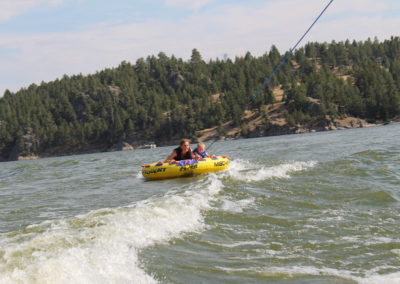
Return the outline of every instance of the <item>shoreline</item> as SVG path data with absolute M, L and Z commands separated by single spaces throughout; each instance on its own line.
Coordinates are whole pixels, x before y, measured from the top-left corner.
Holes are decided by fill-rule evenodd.
M 353 127 L 339 127 L 324 129 L 318 129 L 311 127 L 299 126 L 291 127 L 284 125 L 278 127 L 274 126 L 272 132 L 266 135 L 257 135 L 263 133 L 253 133 L 247 136 L 237 135 L 217 136 L 213 133 L 209 133 L 198 138 L 198 141 L 208 142 L 209 141 L 226 141 L 244 139 L 257 138 L 275 136 L 299 134 L 314 133 L 318 132 L 346 130 L 360 128 L 378 127 L 382 126 L 400 124 L 400 121 L 396 120 L 388 123 L 384 123 L 356 125 Z M 65 152 L 60 152 L 56 154 L 52 153 L 42 153 L 35 155 L 23 156 L 19 156 L 18 159 L 12 160 L 1 160 L 0 162 L 22 161 L 68 156 L 89 154 L 110 152 L 119 151 L 131 151 L 141 149 L 142 144 L 135 148 L 126 142 L 122 142 L 103 150 L 101 149 L 95 149 L 73 152 L 69 151 Z M 158 145 L 162 147 L 176 145 L 176 143 L 161 143 Z M 120 149 L 115 146 L 122 143 L 125 146 Z M 209 132 L 216 130 L 212 129 Z M 128 144 L 131 147 L 127 147 Z

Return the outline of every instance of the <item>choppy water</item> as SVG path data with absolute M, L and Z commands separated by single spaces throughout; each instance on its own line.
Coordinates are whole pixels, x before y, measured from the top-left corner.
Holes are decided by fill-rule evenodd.
M 229 171 L 211 175 L 160 181 L 146 181 L 141 177 L 139 165 L 164 159 L 173 147 L 123 152 L 107 153 L 4 163 L 0 163 L 0 283 L 400 283 L 400 124 L 381 127 L 232 141 L 213 144 L 212 152 L 229 155 L 234 158 Z

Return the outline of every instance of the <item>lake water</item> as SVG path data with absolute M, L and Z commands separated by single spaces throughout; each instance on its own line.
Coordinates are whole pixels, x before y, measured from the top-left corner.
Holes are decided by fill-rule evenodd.
M 174 147 L 64 157 L 0 163 L 0 283 L 351 283 L 400 283 L 400 124 L 379 127 L 219 142 L 213 145 L 210 152 L 230 155 L 232 159 L 230 170 L 215 174 L 159 181 L 147 181 L 142 178 L 140 164 L 164 160 Z

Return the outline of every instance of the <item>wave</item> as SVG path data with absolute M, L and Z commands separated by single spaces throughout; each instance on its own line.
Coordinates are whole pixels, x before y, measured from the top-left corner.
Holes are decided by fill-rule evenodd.
M 294 280 L 304 277 L 315 276 L 321 277 L 322 276 L 351 281 L 362 284 L 378 284 L 382 283 L 389 284 L 398 284 L 400 279 L 400 273 L 398 272 L 382 275 L 375 272 L 368 273 L 367 275 L 361 276 L 357 275 L 361 272 L 355 271 L 342 270 L 331 268 L 318 268 L 310 266 L 295 266 L 293 267 L 267 267 L 234 268 L 220 267 L 215 268 L 231 274 L 240 274 L 259 275 L 265 280 L 269 278 L 273 279 L 276 277 L 282 278 L 280 277 L 290 278 Z M 336 282 L 333 279 L 332 282 Z
M 172 191 L 161 197 L 153 198 L 125 207 L 96 210 L 84 215 L 72 218 L 54 221 L 47 221 L 37 225 L 33 225 L 22 231 L 4 236 L 0 239 L 0 283 L 57 283 L 61 282 L 76 283 L 103 283 L 116 282 L 157 283 L 155 277 L 146 273 L 138 258 L 138 251 L 152 245 L 169 241 L 174 238 L 178 238 L 189 232 L 199 232 L 205 228 L 202 211 L 211 208 L 210 203 L 224 186 L 216 175 L 210 175 L 199 183 L 192 185 L 190 190 L 182 191 Z
M 313 167 L 318 163 L 315 161 L 294 161 L 268 167 L 262 166 L 242 160 L 235 160 L 231 162 L 230 168 L 227 172 L 227 175 L 233 178 L 244 181 L 251 182 L 260 181 L 273 178 L 282 178 L 287 179 L 291 177 L 290 173 L 302 171 Z
M 50 163 L 49 164 L 48 166 L 51 167 L 65 167 L 74 166 L 80 163 L 80 160 L 76 159 L 72 159 L 62 160 L 57 159 L 57 160 Z
M 8 165 L 0 170 L 0 181 L 10 180 L 14 180 L 17 178 L 21 178 L 21 176 L 27 176 L 31 177 L 37 175 L 39 171 L 40 172 L 44 170 L 44 168 L 42 165 L 31 163 L 31 161 L 19 161 Z
M 219 243 L 209 242 L 206 244 L 218 247 L 229 248 L 245 247 L 250 246 L 250 247 L 255 246 L 264 246 L 265 244 L 261 242 L 257 241 L 238 241 L 240 242 L 228 243 Z
M 371 202 L 375 203 L 384 202 L 397 202 L 398 200 L 393 196 L 389 193 L 383 190 L 378 191 L 362 194 L 359 195 L 358 199 L 363 200 L 366 202 Z
M 242 213 L 244 209 L 255 203 L 255 199 L 253 196 L 252 198 L 237 200 L 222 199 L 223 203 L 221 207 L 222 210 L 233 213 Z
M 400 272 L 396 272 L 398 273 L 394 273 L 383 275 L 376 275 L 370 276 L 366 278 L 362 279 L 358 279 L 358 282 L 361 284 L 378 284 L 382 283 L 389 284 L 396 284 L 400 283 Z

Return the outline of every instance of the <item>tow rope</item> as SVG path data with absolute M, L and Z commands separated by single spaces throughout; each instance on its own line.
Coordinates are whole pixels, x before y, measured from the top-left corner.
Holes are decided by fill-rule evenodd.
M 289 58 L 297 47 L 302 41 L 309 32 L 318 21 L 325 12 L 333 2 L 335 0 L 330 0 L 330 1 L 320 13 L 310 26 L 308 28 L 306 31 L 292 48 L 287 53 L 280 62 L 273 70 L 271 74 L 267 77 L 264 80 L 260 88 L 257 89 L 254 94 L 252 94 L 251 98 L 254 99 L 267 87 L 274 75 L 278 72 L 281 67 Z M 217 140 L 216 138 L 207 148 L 208 151 Z
M 266 77 L 263 82 L 260 88 L 257 89 L 255 93 L 251 96 L 253 100 L 254 99 L 260 94 L 259 93 L 265 89 L 271 80 L 274 75 L 278 72 L 281 67 L 288 59 L 293 53 L 296 48 L 316 23 L 329 7 L 332 3 L 335 0 L 331 0 L 325 7 L 322 11 L 297 42 L 283 58 L 280 62 L 273 70 L 270 76 Z

